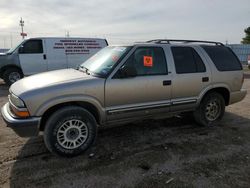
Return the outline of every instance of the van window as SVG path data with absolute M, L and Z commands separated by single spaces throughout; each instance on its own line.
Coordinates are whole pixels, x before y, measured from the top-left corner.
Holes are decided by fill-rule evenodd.
M 202 45 L 203 48 L 207 53 L 219 71 L 227 71 L 242 70 L 242 68 L 241 64 L 236 56 L 228 47 L 220 46 L 208 46 Z
M 177 74 L 191 73 L 204 72 L 206 71 L 205 65 L 200 57 L 194 49 L 190 47 L 171 47 L 172 52 L 173 54 L 176 71 Z
M 42 40 L 30 40 L 26 42 L 23 45 L 23 47 L 21 53 L 30 54 L 32 54 L 43 53 L 43 49 Z
M 160 47 L 140 47 L 135 50 L 135 51 L 128 59 L 125 64 L 125 65 L 134 66 L 137 72 L 138 77 L 139 76 L 150 75 L 163 75 L 168 73 L 167 69 L 167 65 L 165 55 L 163 49 Z

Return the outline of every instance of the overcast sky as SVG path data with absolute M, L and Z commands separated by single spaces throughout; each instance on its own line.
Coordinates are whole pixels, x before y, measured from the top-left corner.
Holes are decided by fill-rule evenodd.
M 207 1 L 203 0 L 88 0 L 40 0 L 0 0 L 0 47 L 8 47 L 12 46 L 21 40 L 19 21 L 21 16 L 25 22 L 24 30 L 28 33 L 28 37 L 49 36 L 65 36 L 66 31 L 69 31 L 70 36 L 91 37 L 106 37 L 110 43 L 122 43 L 160 38 L 189 39 L 214 40 L 223 42 L 227 41 L 230 43 L 239 43 L 244 35 L 243 29 L 250 26 L 250 0 L 211 0 Z

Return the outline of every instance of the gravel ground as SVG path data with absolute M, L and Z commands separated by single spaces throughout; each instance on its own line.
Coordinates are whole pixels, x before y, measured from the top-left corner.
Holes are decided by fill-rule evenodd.
M 99 187 L 103 188 L 118 187 L 230 187 L 250 187 L 250 93 L 246 97 L 242 102 L 233 105 L 226 108 L 225 116 L 218 126 L 209 128 L 200 127 L 195 124 L 192 118 L 184 117 L 177 117 L 168 119 L 130 124 L 117 128 L 106 129 L 99 131 L 97 140 L 94 146 L 82 155 L 71 159 L 67 159 L 54 156 L 48 152 L 43 143 L 42 137 L 26 139 L 18 137 L 11 129 L 7 128 L 0 117 L 0 187 Z M 0 107 L 7 101 L 8 87 L 0 82 Z M 247 75 L 243 86 L 250 92 L 250 75 Z

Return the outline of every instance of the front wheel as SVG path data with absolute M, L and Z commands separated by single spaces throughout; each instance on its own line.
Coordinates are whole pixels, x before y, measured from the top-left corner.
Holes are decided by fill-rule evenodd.
M 224 114 L 225 110 L 225 101 L 221 94 L 214 92 L 213 93 L 209 93 L 204 97 L 199 106 L 195 111 L 194 113 L 194 117 L 197 123 L 204 126 L 212 126 L 216 124 L 219 120 L 221 120 Z
M 90 147 L 93 143 L 95 139 L 97 132 L 97 124 L 95 119 L 91 113 L 84 109 L 80 107 L 74 106 L 65 107 L 55 112 L 48 120 L 45 126 L 44 134 L 44 138 L 45 144 L 51 152 L 61 156 L 68 157 L 72 157 L 78 155 L 82 153 Z
M 3 78 L 6 84 L 10 86 L 11 85 L 15 82 L 21 79 L 22 77 L 23 79 L 23 75 L 21 71 L 17 68 L 8 68 L 3 74 Z

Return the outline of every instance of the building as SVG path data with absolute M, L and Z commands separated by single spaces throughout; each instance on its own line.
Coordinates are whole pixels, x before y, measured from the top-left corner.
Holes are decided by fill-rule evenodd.
M 10 49 L 1 49 L 0 47 L 0 53 L 3 53 L 8 51 Z
M 226 45 L 229 46 L 234 52 L 238 57 L 240 61 L 244 64 L 247 64 L 248 57 L 250 54 L 250 44 L 230 44 Z

